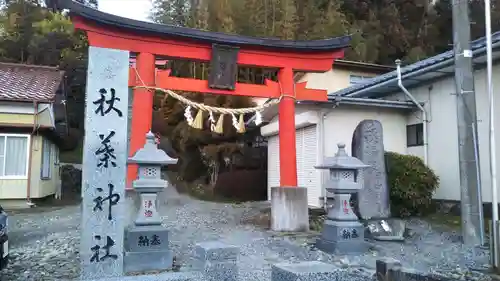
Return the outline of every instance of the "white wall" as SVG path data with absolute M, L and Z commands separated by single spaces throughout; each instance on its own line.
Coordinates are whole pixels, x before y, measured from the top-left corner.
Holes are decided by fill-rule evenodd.
M 475 78 L 476 98 L 476 104 L 478 119 L 478 131 L 481 174 L 482 186 L 482 198 L 484 202 L 491 202 L 491 185 L 489 153 L 490 153 L 489 146 L 489 102 L 487 90 L 486 74 L 486 70 L 484 69 L 478 71 Z M 496 110 L 495 115 L 495 129 L 496 145 L 497 149 L 496 154 L 497 164 L 500 160 L 500 152 L 498 148 L 500 148 L 500 113 L 498 109 L 500 108 L 500 96 L 497 95 L 500 93 L 500 65 L 496 64 L 493 69 L 493 76 L 495 99 L 495 106 Z M 497 165 L 497 175 L 499 175 L 500 170 L 500 166 Z M 500 186 L 500 179 L 497 178 L 497 185 Z
M 368 77 L 372 77 L 377 75 L 377 73 L 362 71 L 351 69 L 345 69 L 341 67 L 338 67 L 334 64 L 332 69 L 326 72 L 322 73 L 307 73 L 297 82 L 303 82 L 307 81 L 307 88 L 312 89 L 322 89 L 327 90 L 328 93 L 333 93 L 337 91 L 351 86 L 350 81 L 350 75 L 356 75 Z
M 296 127 L 300 128 L 318 123 L 317 134 L 319 140 L 315 149 L 317 152 L 316 163 L 309 165 L 313 166 L 322 162 L 325 157 L 334 156 L 337 151 L 337 144 L 341 142 L 346 144 L 346 149 L 350 153 L 353 133 L 358 123 L 366 119 L 372 119 L 380 121 L 383 127 L 385 150 L 401 153 L 406 153 L 406 116 L 402 110 L 363 106 L 341 105 L 335 108 L 328 109 L 317 106 L 304 106 L 298 105 L 296 109 Z M 274 186 L 279 183 L 279 168 L 279 164 L 275 163 L 279 158 L 279 152 L 268 151 L 268 174 L 269 184 Z M 268 149 L 278 149 L 277 143 L 278 139 L 275 135 L 278 131 L 278 121 L 275 117 L 271 123 L 261 128 L 261 133 L 265 136 L 273 136 Z M 320 207 L 317 203 L 320 196 L 324 196 L 324 190 L 322 186 L 326 178 L 326 172 L 317 171 L 318 183 L 321 183 L 317 190 L 308 193 L 309 195 L 316 194 L 317 198 L 308 198 L 309 204 L 316 207 Z M 297 142 L 297 156 L 299 157 L 299 151 L 303 150 Z M 308 149 L 307 155 L 312 157 L 313 152 Z M 299 176 L 306 173 L 302 173 L 298 171 Z M 315 161 L 307 161 L 311 163 Z
M 351 150 L 352 135 L 357 125 L 362 121 L 368 119 L 381 121 L 383 129 L 384 149 L 390 151 L 401 153 L 406 153 L 406 119 L 401 110 L 397 110 L 384 108 L 361 106 L 341 105 L 338 107 L 327 111 L 324 117 L 325 127 L 324 156 L 334 156 L 337 150 L 337 144 L 341 142 L 346 144 L 346 150 L 349 154 Z
M 455 93 L 454 77 L 451 76 L 433 83 L 408 90 L 420 102 L 425 102 L 425 107 L 429 115 L 428 132 L 428 161 L 430 166 L 440 178 L 440 185 L 434 196 L 435 199 L 454 200 L 460 200 L 459 159 L 458 154 L 457 103 Z M 476 106 L 478 118 L 478 131 L 483 201 L 491 203 L 491 198 L 489 170 L 489 163 L 488 108 L 489 104 L 486 89 L 486 80 L 485 69 L 475 71 Z M 494 90 L 498 93 L 500 89 L 500 65 L 495 65 L 493 72 Z M 421 116 L 418 111 L 407 116 L 408 124 L 420 123 Z M 500 147 L 500 125 L 499 112 L 496 116 L 496 137 L 497 147 Z M 408 147 L 408 153 L 419 156 L 423 158 L 423 147 Z M 391 99 L 406 100 L 405 96 L 401 93 L 388 98 Z M 496 108 L 500 108 L 500 97 L 495 100 Z M 499 160 L 500 152 L 496 151 Z

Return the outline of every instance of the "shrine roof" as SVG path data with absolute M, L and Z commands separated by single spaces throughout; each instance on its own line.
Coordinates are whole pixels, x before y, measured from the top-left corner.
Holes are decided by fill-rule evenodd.
M 223 44 L 244 47 L 254 47 L 287 51 L 316 52 L 330 51 L 344 48 L 350 46 L 351 36 L 344 36 L 320 40 L 301 41 L 287 40 L 282 40 L 274 38 L 261 38 L 222 33 L 218 32 L 212 32 L 189 28 L 170 25 L 151 23 L 125 18 L 102 12 L 70 0 L 63 0 L 61 4 L 63 9 L 68 9 L 71 15 L 75 15 L 96 23 L 102 25 L 117 28 L 121 31 L 125 29 L 132 32 L 190 40 L 200 41 L 201 42 Z
M 0 100 L 9 101 L 32 101 L 49 102 L 55 100 L 56 91 L 58 90 L 63 77 L 64 72 L 55 67 L 31 65 L 10 63 L 0 63 Z

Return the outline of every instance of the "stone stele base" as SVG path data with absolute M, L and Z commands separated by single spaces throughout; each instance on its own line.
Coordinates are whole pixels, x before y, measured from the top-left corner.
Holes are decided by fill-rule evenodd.
M 131 226 L 125 230 L 124 257 L 124 269 L 125 273 L 146 271 L 165 270 L 172 268 L 173 264 L 173 254 L 169 249 L 168 230 L 160 225 L 153 226 Z
M 359 221 L 335 221 L 327 219 L 324 224 L 324 225 L 321 237 L 318 239 L 316 244 L 317 248 L 325 252 L 332 253 L 360 253 L 364 252 L 368 249 L 368 245 L 365 241 L 364 236 L 364 227 Z
M 271 187 L 271 229 L 274 231 L 288 231 L 292 232 L 303 231 L 308 231 L 309 229 L 308 202 L 307 204 L 307 189 L 302 187 Z

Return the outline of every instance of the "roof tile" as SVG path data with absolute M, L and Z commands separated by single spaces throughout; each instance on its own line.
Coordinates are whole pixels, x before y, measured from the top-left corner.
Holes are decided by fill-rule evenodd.
M 59 70 L 55 67 L 30 65 L 9 63 L 0 63 L 0 100 L 19 101 L 53 101 L 56 93 L 62 80 L 64 72 Z

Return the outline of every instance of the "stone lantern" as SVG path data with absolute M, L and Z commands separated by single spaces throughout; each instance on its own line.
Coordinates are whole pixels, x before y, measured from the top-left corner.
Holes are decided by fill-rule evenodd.
M 157 210 L 157 194 L 168 186 L 168 181 L 161 178 L 161 167 L 165 165 L 177 163 L 177 159 L 173 159 L 166 154 L 163 150 L 158 149 L 155 140 L 155 135 L 151 132 L 146 133 L 146 142 L 143 148 L 139 149 L 129 160 L 128 163 L 134 163 L 138 165 L 138 177 L 133 183 L 133 187 L 140 197 L 140 207 L 133 224 L 125 230 L 125 243 L 124 268 L 126 272 L 153 270 L 162 270 L 171 268 L 173 257 L 171 252 L 168 248 L 168 230 L 161 225 L 162 221 Z
M 366 250 L 366 245 L 364 241 L 364 226 L 359 221 L 359 219 L 352 209 L 350 203 L 351 196 L 359 191 L 362 187 L 362 183 L 359 181 L 358 176 L 360 170 L 369 167 L 356 158 L 348 155 L 345 150 L 345 144 L 338 144 L 338 150 L 335 156 L 326 158 L 323 164 L 315 167 L 317 169 L 325 169 L 329 170 L 329 174 L 328 181 L 325 183 L 327 191 L 334 194 L 334 201 L 333 206 L 328 212 L 324 225 L 321 238 L 317 242 L 317 247 L 323 251 L 332 253 L 337 251 L 342 252 L 362 252 Z

